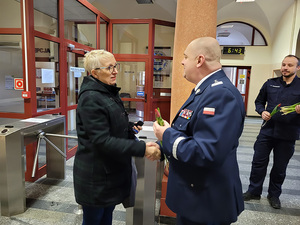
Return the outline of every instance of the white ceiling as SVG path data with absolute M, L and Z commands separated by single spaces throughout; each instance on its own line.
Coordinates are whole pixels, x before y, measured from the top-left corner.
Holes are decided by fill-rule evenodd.
M 245 3 L 236 3 L 235 0 L 218 0 L 218 7 L 217 22 L 218 24 L 230 21 L 241 21 L 249 23 L 257 28 L 269 39 L 272 37 L 281 18 L 284 12 L 293 4 L 295 0 L 256 0 L 255 2 Z M 111 19 L 130 19 L 134 18 L 147 19 L 151 18 L 175 22 L 176 18 L 176 10 L 177 0 L 154 0 L 154 4 L 139 4 L 134 0 L 88 0 L 104 14 Z M 178 0 L 179 1 L 183 1 L 188 5 L 189 0 Z

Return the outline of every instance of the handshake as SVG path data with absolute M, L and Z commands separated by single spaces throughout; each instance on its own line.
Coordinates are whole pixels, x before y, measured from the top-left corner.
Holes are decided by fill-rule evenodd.
M 160 148 L 158 144 L 153 142 L 150 142 L 146 143 L 145 157 L 150 160 L 152 161 L 156 160 L 160 160 L 161 158 L 161 152 Z

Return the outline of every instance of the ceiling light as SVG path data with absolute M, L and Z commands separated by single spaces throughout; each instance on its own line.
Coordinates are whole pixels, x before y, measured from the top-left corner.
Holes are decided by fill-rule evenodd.
M 153 0 L 136 0 L 138 4 L 153 4 Z
M 225 29 L 233 28 L 234 25 L 221 25 L 220 28 Z
M 254 2 L 256 0 L 236 0 L 236 2 Z

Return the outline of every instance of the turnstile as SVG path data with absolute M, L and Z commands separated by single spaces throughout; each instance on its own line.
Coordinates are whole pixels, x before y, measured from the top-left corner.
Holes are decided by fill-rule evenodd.
M 163 172 L 163 162 L 151 161 L 145 158 L 140 158 L 136 157 L 135 162 L 137 169 L 137 182 L 135 202 L 135 206 L 130 208 L 126 208 L 126 225 L 155 225 L 155 218 L 158 216 L 156 212 L 156 199 L 161 197 L 156 195 L 161 188 L 161 183 Z M 144 140 L 146 142 L 155 142 L 158 140 L 155 136 L 152 128 L 153 122 L 145 121 L 144 123 L 143 130 L 138 133 L 137 136 L 140 140 Z
M 2 216 L 10 216 L 24 212 L 26 208 L 25 183 L 25 146 L 38 140 L 36 139 L 47 133 L 58 134 L 65 135 L 65 117 L 60 115 L 44 115 L 38 117 L 21 120 L 8 124 L 0 125 L 0 211 Z M 56 138 L 51 135 L 47 136 L 49 143 L 46 141 L 46 154 L 47 176 L 48 178 L 63 179 L 65 178 L 65 168 L 66 160 L 64 156 L 65 152 L 65 138 Z M 60 153 L 55 147 L 55 146 L 62 151 Z

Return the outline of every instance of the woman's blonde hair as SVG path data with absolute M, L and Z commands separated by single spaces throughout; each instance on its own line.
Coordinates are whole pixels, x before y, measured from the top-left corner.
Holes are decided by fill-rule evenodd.
M 92 69 L 98 68 L 103 66 L 101 62 L 106 59 L 108 59 L 112 57 L 114 57 L 113 54 L 105 50 L 93 50 L 85 54 L 84 61 L 84 67 L 90 74 Z

